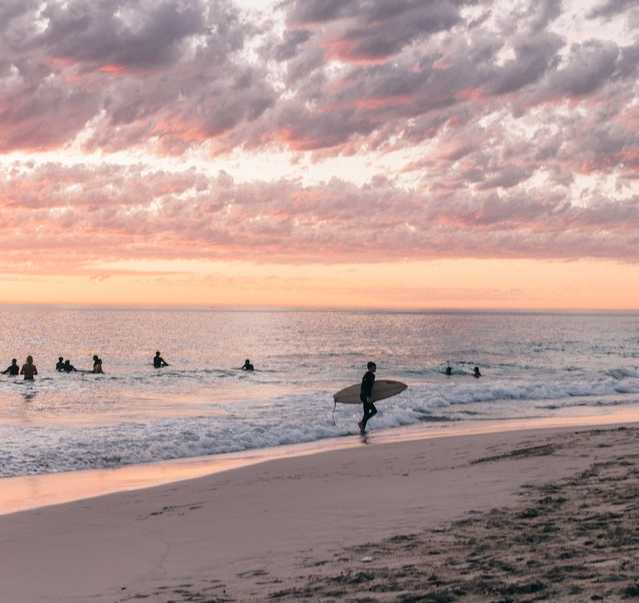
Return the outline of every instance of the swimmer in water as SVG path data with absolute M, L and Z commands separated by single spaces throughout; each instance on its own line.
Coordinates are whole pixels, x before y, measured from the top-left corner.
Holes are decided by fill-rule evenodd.
M 15 376 L 19 375 L 20 368 L 19 367 L 17 363 L 17 359 L 13 358 L 15 359 L 12 359 L 11 364 L 8 368 L 1 373 L 7 375 L 11 376 Z
M 250 359 L 247 358 L 245 361 L 244 365 L 241 368 L 246 371 L 254 371 L 254 367 L 252 363 L 251 364 Z
M 69 373 L 71 372 L 75 372 L 78 370 L 69 362 L 71 361 L 67 359 L 63 364 L 63 372 Z
M 22 367 L 19 374 L 24 375 L 24 380 L 34 381 L 34 376 L 38 374 L 37 368 L 33 362 L 33 358 L 30 354 L 26 360 L 26 362 Z
M 64 369 L 65 363 L 63 357 L 59 357 L 55 367 L 57 372 L 64 372 L 65 368 Z
M 102 374 L 103 372 L 102 365 L 102 361 L 97 355 L 93 355 L 93 367 L 92 372 L 95 374 Z
M 480 367 L 475 366 L 473 370 L 473 375 L 475 378 L 479 378 L 482 376 L 480 371 L 479 368 Z

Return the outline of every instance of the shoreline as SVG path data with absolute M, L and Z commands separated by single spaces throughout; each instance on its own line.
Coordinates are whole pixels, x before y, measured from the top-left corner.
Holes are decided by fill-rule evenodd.
M 589 414 L 570 414 L 536 418 L 473 420 L 455 422 L 429 423 L 376 430 L 372 428 L 364 442 L 360 435 L 327 438 L 310 442 L 207 456 L 178 459 L 108 468 L 0 478 L 0 516 L 126 492 L 132 492 L 197 479 L 264 463 L 368 446 L 444 438 L 517 432 L 521 431 L 606 426 L 639 422 L 639 406 L 602 407 L 595 415 L 592 407 L 587 409 Z
M 161 603 L 180 601 L 255 601 L 335 598 L 328 593 L 359 594 L 370 587 L 384 589 L 373 600 L 399 600 L 380 572 L 382 567 L 392 566 L 405 577 L 408 567 L 417 565 L 415 559 L 398 567 L 416 534 L 440 533 L 461 520 L 489 517 L 485 524 L 492 530 L 498 518 L 521 505 L 521 490 L 543 489 L 547 483 L 581 483 L 592 467 L 607 463 L 615 471 L 620 459 L 635 458 L 639 427 L 612 422 L 610 415 L 608 426 L 589 418 L 587 425 L 521 430 L 391 442 L 286 458 L 147 489 L 124 492 L 0 516 L 0 553 L 5 561 L 0 567 L 0 583 L 6 600 L 58 603 L 89 600 L 109 603 L 148 599 Z M 578 508 L 569 515 L 556 518 L 560 526 L 574 517 L 581 522 Z M 424 580 L 419 587 L 406 587 L 422 592 L 429 586 Z M 391 576 L 400 590 L 405 590 L 399 576 Z M 456 549 L 462 557 L 467 551 L 462 542 Z M 423 549 L 429 543 L 419 538 L 415 542 Z M 372 582 L 378 573 L 384 584 Z

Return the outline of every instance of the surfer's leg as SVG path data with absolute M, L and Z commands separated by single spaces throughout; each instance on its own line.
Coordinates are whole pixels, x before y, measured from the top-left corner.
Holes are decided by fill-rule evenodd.
M 363 408 L 363 415 L 362 419 L 358 422 L 358 426 L 362 434 L 365 430 L 367 419 L 367 402 L 365 398 L 360 397 L 361 402 L 362 400 Z
M 368 418 L 367 402 L 366 400 L 362 400 L 363 406 L 363 415 L 362 419 L 358 424 L 361 433 L 364 433 L 366 426 L 366 425 Z
M 364 401 L 363 404 L 364 416 L 360 424 L 360 429 L 363 433 L 365 431 L 368 420 L 377 413 L 377 409 L 375 407 L 373 403 L 369 403 L 368 401 Z

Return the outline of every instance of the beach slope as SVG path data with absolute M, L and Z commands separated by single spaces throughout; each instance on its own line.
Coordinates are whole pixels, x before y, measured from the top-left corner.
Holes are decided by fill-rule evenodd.
M 179 483 L 0 516 L 0 585 L 2 600 L 27 602 L 116 601 L 242 601 L 359 598 L 371 600 L 410 600 L 415 593 L 446 592 L 447 600 L 504 600 L 510 588 L 535 596 L 569 597 L 569 587 L 579 594 L 612 591 L 632 596 L 631 568 L 619 565 L 637 550 L 636 504 L 639 430 L 632 426 L 620 428 L 540 430 L 445 438 L 377 445 L 372 437 L 369 445 L 310 456 L 278 460 Z M 567 569 L 552 582 L 545 565 L 550 550 L 563 557 L 565 567 L 587 564 L 588 573 Z M 617 576 L 609 582 L 596 581 L 600 573 Z

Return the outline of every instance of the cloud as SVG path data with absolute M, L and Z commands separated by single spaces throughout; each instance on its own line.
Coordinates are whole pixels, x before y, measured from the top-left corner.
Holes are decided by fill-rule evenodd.
M 40 3 L 4 7 L 8 18 L 0 43 L 3 59 L 0 69 L 0 150 L 39 150 L 67 144 L 83 131 L 89 149 L 114 150 L 152 144 L 161 152 L 181 153 L 190 146 L 211 139 L 243 122 L 256 119 L 273 103 L 275 96 L 264 72 L 254 67 L 241 52 L 254 27 L 244 22 L 238 10 L 227 0 L 140 0 L 96 2 L 86 0 L 48 1 Z
M 587 15 L 592 19 L 601 18 L 609 19 L 619 14 L 636 7 L 637 5 L 635 0 L 605 0 L 596 7 Z
M 39 269 L 60 270 L 62 256 L 65 271 L 81 271 L 95 261 L 193 259 L 226 259 L 294 263 L 311 261 L 324 263 L 461 257 L 610 258 L 638 261 L 639 197 L 617 202 L 594 193 L 576 206 L 559 187 L 551 192 L 517 186 L 527 175 L 509 169 L 485 181 L 472 195 L 421 190 L 405 191 L 382 177 L 360 186 L 334 179 L 316 186 L 303 186 L 287 179 L 270 183 L 236 182 L 224 172 L 212 177 L 193 169 L 177 173 L 149 170 L 141 166 L 65 166 L 51 164 L 35 167 L 16 163 L 0 180 L 0 210 L 13 218 L 0 226 L 0 248 L 5 258 L 5 272 L 37 255 Z
M 98 259 L 263 258 L 284 262 L 453 257 L 602 257 L 635 261 L 639 167 L 639 119 L 637 89 L 639 45 L 625 27 L 625 12 L 633 3 L 612 0 L 598 4 L 583 17 L 570 2 L 539 1 L 385 0 L 287 0 L 265 15 L 242 11 L 230 0 L 7 0 L 0 5 L 0 152 L 42 153 L 31 163 L 0 162 L 0 208 L 14 219 L 0 225 L 0 249 L 22 261 L 35 251 L 54 266 L 60 253 L 75 270 Z M 180 170 L 180 158 L 241 157 L 250 172 L 252 156 L 267 164 L 275 150 L 289 159 L 291 179 L 244 182 L 198 170 Z M 324 173 L 343 158 L 359 158 L 351 180 L 315 176 L 302 186 L 305 176 Z M 93 161 L 61 161 L 69 151 L 94 154 Z M 157 155 L 175 156 L 171 171 L 157 169 Z M 138 162 L 124 167 L 110 159 L 115 151 Z M 570 24 L 579 17 L 586 25 L 577 33 Z
M 454 0 L 403 0 L 391 3 L 380 0 L 289 0 L 268 20 L 244 16 L 230 0 L 109 0 L 104 2 L 45 0 L 38 2 L 4 2 L 0 46 L 0 151 L 58 149 L 79 140 L 87 151 L 145 150 L 150 153 L 179 155 L 195 149 L 216 154 L 241 149 L 285 148 L 296 152 L 329 151 L 334 154 L 416 145 L 432 139 L 444 124 L 459 124 L 499 113 L 505 104 L 517 119 L 541 104 L 554 120 L 553 105 L 599 95 L 629 93 L 638 73 L 639 45 L 595 37 L 569 44 L 569 32 L 558 27 L 564 4 L 548 0 L 516 4 Z

